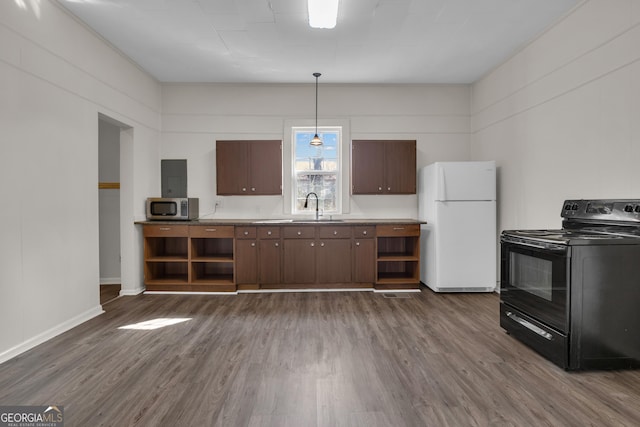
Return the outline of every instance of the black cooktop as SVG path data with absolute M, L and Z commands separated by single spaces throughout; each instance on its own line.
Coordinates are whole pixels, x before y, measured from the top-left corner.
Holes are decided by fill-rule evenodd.
M 621 234 L 614 234 L 605 232 L 585 230 L 578 230 L 558 229 L 556 230 L 507 230 L 503 231 L 503 235 L 519 238 L 519 239 L 566 245 L 610 244 L 640 244 L 640 237 Z
M 566 200 L 561 211 L 562 223 L 562 229 L 506 230 L 502 232 L 503 236 L 523 241 L 538 242 L 565 245 L 620 244 L 640 244 L 640 199 L 618 199 L 584 200 Z

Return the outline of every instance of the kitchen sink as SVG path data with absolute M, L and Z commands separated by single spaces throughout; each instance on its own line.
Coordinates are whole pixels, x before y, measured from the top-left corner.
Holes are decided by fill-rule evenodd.
M 291 222 L 298 223 L 320 223 L 324 224 L 335 223 L 344 222 L 344 220 L 339 219 L 331 220 L 327 220 L 321 219 L 317 220 L 311 219 L 307 219 L 305 220 L 294 220 Z
M 280 224 L 295 223 L 302 224 L 300 223 L 309 224 L 327 224 L 345 222 L 341 219 L 326 219 L 328 220 L 322 219 L 317 220 L 311 219 L 271 219 L 269 220 L 262 220 L 254 221 L 255 224 Z

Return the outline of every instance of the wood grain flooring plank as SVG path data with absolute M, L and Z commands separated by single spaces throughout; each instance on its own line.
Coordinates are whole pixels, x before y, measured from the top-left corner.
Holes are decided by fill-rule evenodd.
M 640 426 L 640 371 L 564 372 L 500 329 L 497 294 L 437 294 L 425 289 L 406 298 L 389 298 L 373 293 L 290 293 L 223 295 L 146 295 L 120 297 L 105 305 L 106 313 L 0 365 L 0 405 L 56 404 L 65 406 L 66 426 L 290 426 L 299 427 L 370 426 L 536 426 Z M 153 330 L 118 329 L 126 325 L 161 318 L 190 318 L 184 322 Z

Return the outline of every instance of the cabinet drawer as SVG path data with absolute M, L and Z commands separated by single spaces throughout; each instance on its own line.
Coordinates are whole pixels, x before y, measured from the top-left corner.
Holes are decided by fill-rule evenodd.
M 143 235 L 146 237 L 187 237 L 189 234 L 189 226 L 185 225 L 145 225 L 143 228 Z
M 240 226 L 235 228 L 235 237 L 239 239 L 248 238 L 246 239 L 252 238 L 256 238 L 257 233 L 256 232 L 256 227 L 248 227 Z
M 191 226 L 190 231 L 190 237 L 213 238 L 234 238 L 234 226 L 220 226 L 212 225 L 210 226 Z
M 420 233 L 420 229 L 418 224 L 392 224 L 388 225 L 377 225 L 376 230 L 377 236 L 418 236 Z
M 261 239 L 276 239 L 280 238 L 281 234 L 281 228 L 279 227 L 259 227 L 258 230 L 258 237 Z
M 296 226 L 284 226 L 284 239 L 307 238 L 315 238 L 315 227 L 311 226 L 302 226 L 300 227 Z
M 354 237 L 357 238 L 371 238 L 375 237 L 375 226 L 355 226 L 353 227 Z
M 351 230 L 352 230 L 351 226 L 321 226 L 319 229 L 319 236 L 321 239 L 338 238 L 351 238 Z

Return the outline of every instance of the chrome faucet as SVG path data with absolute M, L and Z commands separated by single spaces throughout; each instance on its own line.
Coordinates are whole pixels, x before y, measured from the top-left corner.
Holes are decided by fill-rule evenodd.
M 316 201 L 315 220 L 318 221 L 319 219 L 319 215 L 318 198 L 317 194 L 313 192 L 311 192 L 307 194 L 305 199 L 304 208 L 307 208 L 308 206 L 308 200 L 311 195 L 315 196 Z

